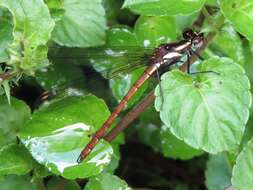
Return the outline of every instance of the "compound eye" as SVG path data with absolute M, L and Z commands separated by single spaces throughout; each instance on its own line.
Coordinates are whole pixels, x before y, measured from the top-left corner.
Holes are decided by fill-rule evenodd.
M 172 49 L 171 48 L 171 46 L 169 45 L 165 45 L 165 49 L 168 50 Z
M 183 38 L 186 39 L 190 39 L 194 37 L 195 35 L 192 29 L 187 29 L 185 30 L 184 30 L 183 34 Z

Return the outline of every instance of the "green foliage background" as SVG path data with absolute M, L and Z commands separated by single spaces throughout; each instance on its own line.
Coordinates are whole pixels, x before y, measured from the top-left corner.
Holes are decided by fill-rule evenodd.
M 112 190 L 140 188 L 190 190 L 200 189 L 219 190 L 229 189 L 246 190 L 253 190 L 253 126 L 251 102 L 252 94 L 250 87 L 253 77 L 253 0 L 198 0 L 192 1 L 182 0 L 36 0 L 0 0 L 0 172 L 0 190 L 24 189 L 51 190 Z M 124 112 L 128 111 L 152 89 L 156 88 L 154 105 L 144 111 L 125 133 L 120 135 L 110 143 L 103 139 L 80 165 L 75 162 L 83 147 L 88 143 L 91 137 L 101 126 L 113 109 L 144 70 L 145 59 L 158 45 L 182 39 L 181 33 L 186 28 L 191 28 L 204 33 L 205 37 L 212 34 L 209 45 L 202 54 L 205 60 L 196 62 L 191 69 L 195 71 L 214 71 L 219 74 L 212 73 L 193 75 L 181 72 L 176 68 L 162 75 L 161 82 L 164 101 L 161 109 L 162 100 L 159 87 L 156 87 L 156 80 L 152 79 L 144 84 L 128 104 Z M 35 96 L 41 89 L 59 92 L 54 98 L 41 105 Z M 138 158 L 134 150 L 142 155 L 149 155 Z M 151 159 L 156 161 L 154 165 L 149 164 Z M 196 23 L 199 18 L 203 23 Z M 140 171 L 137 165 L 143 167 Z

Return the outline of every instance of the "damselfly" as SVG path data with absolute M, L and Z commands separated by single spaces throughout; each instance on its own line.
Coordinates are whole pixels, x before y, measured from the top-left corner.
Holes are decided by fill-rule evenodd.
M 80 155 L 77 160 L 78 164 L 89 154 L 99 141 L 106 133 L 107 130 L 112 124 L 119 114 L 124 108 L 128 102 L 138 90 L 142 86 L 146 80 L 150 78 L 154 73 L 163 68 L 167 68 L 181 61 L 183 57 L 187 56 L 188 60 L 192 54 L 196 54 L 194 49 L 199 48 L 203 43 L 203 34 L 194 32 L 191 30 L 186 30 L 183 34 L 184 39 L 178 42 L 169 43 L 160 45 L 159 47 L 154 50 L 149 59 L 149 64 L 140 77 L 130 89 L 115 109 L 104 123 L 100 129 L 95 133 L 90 141 L 82 151 Z M 188 64 L 187 71 L 190 72 L 190 64 Z

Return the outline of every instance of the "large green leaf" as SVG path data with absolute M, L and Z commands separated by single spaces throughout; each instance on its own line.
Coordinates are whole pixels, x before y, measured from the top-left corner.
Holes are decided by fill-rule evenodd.
M 217 155 L 210 155 L 210 157 L 207 163 L 207 169 L 205 172 L 206 182 L 206 186 L 207 186 L 209 190 L 216 190 L 227 189 L 231 184 L 232 168 L 226 155 L 221 153 Z
M 249 110 L 251 102 L 250 86 L 249 79 L 246 77 L 245 72 L 241 66 L 235 63 L 231 59 L 214 57 L 198 65 L 198 71 L 212 71 L 212 72 L 193 75 L 189 75 L 176 70 L 167 73 L 162 76 L 162 82 L 161 82 L 164 101 L 163 106 L 161 111 L 161 99 L 159 87 L 157 87 L 155 93 L 156 97 L 155 104 L 156 109 L 160 111 L 160 116 L 162 120 L 174 135 L 196 149 L 202 149 L 211 153 L 215 153 L 227 150 L 232 151 L 237 149 L 242 137 L 249 115 Z
M 186 160 L 191 159 L 196 156 L 203 154 L 203 151 L 195 149 L 191 147 L 185 143 L 181 140 L 180 140 L 173 135 L 166 126 L 163 126 L 160 131 L 160 138 L 162 150 L 162 152 L 164 155 L 164 156 L 175 159 L 179 159 Z
M 201 9 L 205 2 L 205 0 L 194 0 L 192 1 L 186 0 L 139 0 L 126 0 L 123 6 L 124 8 L 128 8 L 134 12 L 144 15 L 168 15 L 185 14 L 189 14 L 197 11 Z
M 246 37 L 251 41 L 253 41 L 253 29 L 252 31 L 253 23 L 253 13 L 252 15 L 253 7 L 253 1 L 251 0 L 245 0 L 241 1 L 233 0 L 220 0 L 221 9 L 226 18 L 232 23 L 236 30 L 242 34 Z
M 31 178 L 28 176 L 24 176 L 8 175 L 4 180 L 0 180 L 0 184 L 1 190 L 32 190 L 36 190 L 36 189 L 35 185 L 31 183 Z
M 81 164 L 77 164 L 77 159 L 81 151 L 90 139 L 92 134 L 100 127 L 109 115 L 109 112 L 104 102 L 92 95 L 88 95 L 86 96 L 71 96 L 55 100 L 47 105 L 42 106 L 40 110 L 36 111 L 33 115 L 32 119 L 28 122 L 21 132 L 20 137 L 22 141 L 30 151 L 33 157 L 40 163 L 46 166 L 53 173 L 62 175 L 63 177 L 71 179 L 88 177 L 97 174 L 102 171 L 105 166 L 109 164 L 112 153 L 113 152 L 111 146 L 103 140 L 99 143 L 91 153 Z
M 90 179 L 86 186 L 85 186 L 84 190 L 131 190 L 130 186 L 129 188 L 127 184 L 127 183 L 116 176 L 112 175 L 108 173 L 102 173 L 104 174 L 100 174 L 100 175 Z
M 23 1 L 15 0 L 0 0 L 0 6 L 6 7 L 12 13 L 15 24 L 13 33 L 14 37 L 14 40 L 10 46 L 9 51 L 10 60 L 8 63 L 11 65 L 27 70 L 31 73 L 34 71 L 28 69 L 43 67 L 46 66 L 48 62 L 46 58 L 47 58 L 47 47 L 45 46 L 47 42 L 50 38 L 54 26 L 54 22 L 50 15 L 49 11 L 47 7 L 42 0 L 21 0 Z
M 242 151 L 237 158 L 236 163 L 233 169 L 232 178 L 232 183 L 236 190 L 251 190 L 253 186 L 253 169 L 252 171 L 253 165 L 253 139 L 251 139 Z
M 106 27 L 105 22 L 105 12 L 102 6 L 102 0 L 92 0 L 94 1 L 86 0 L 64 0 L 63 5 L 65 12 L 64 16 L 57 23 L 53 33 L 53 40 L 61 45 L 72 47 L 88 47 L 101 45 L 105 43 L 105 31 Z
M 4 96 L 0 96 L 0 122 L 1 120 L 0 129 L 0 147 L 16 141 L 17 134 L 24 125 L 27 120 L 29 119 L 30 115 L 30 110 L 29 108 L 23 101 L 15 99 L 16 98 L 11 98 L 11 106 L 8 102 L 7 98 Z
M 25 147 L 21 145 L 11 144 L 12 145 L 7 145 L 0 149 L 0 176 L 5 175 L 12 174 L 23 175 L 29 172 L 32 168 L 33 161 L 31 156 L 28 151 Z

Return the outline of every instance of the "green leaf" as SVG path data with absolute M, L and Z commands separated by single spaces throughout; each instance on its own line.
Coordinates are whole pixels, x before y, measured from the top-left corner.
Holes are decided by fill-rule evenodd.
M 44 178 L 53 174 L 50 172 L 49 171 L 46 167 L 36 162 L 34 163 L 33 174 L 33 180 Z
M 12 13 L 15 25 L 14 26 L 14 32 L 13 30 L 14 39 L 10 46 L 8 50 L 10 58 L 8 64 L 25 70 L 29 73 L 34 73 L 33 69 L 44 67 L 48 64 L 47 55 L 47 47 L 45 46 L 47 42 L 50 38 L 54 25 L 54 21 L 52 20 L 47 7 L 42 0 L 25 0 L 21 1 L 15 0 L 3 0 L 0 2 L 0 6 L 6 7 Z
M 206 0 L 196 0 L 192 1 L 184 0 L 169 0 L 171 1 L 165 0 L 126 0 L 123 6 L 124 8 L 128 8 L 132 11 L 139 14 L 144 15 L 168 15 L 185 14 L 189 14 L 194 12 L 199 11 L 204 4 Z
M 245 67 L 246 72 L 252 83 L 253 79 L 253 45 L 252 43 L 248 43 L 248 41 L 244 41 L 243 45 L 244 49 L 245 63 L 244 65 Z
M 61 20 L 57 22 L 56 26 L 53 33 L 53 40 L 57 43 L 61 45 L 72 47 L 89 47 L 101 45 L 105 43 L 105 31 L 106 27 L 105 18 L 105 12 L 102 6 L 102 0 L 92 0 L 94 1 L 86 0 L 63 0 L 63 6 L 65 10 L 65 13 Z
M 242 150 L 242 149 L 248 142 L 248 141 L 252 139 L 253 135 L 253 112 L 252 107 L 250 111 L 250 116 L 248 121 L 246 127 L 243 138 L 242 139 L 240 146 L 240 150 Z
M 207 4 L 213 6 L 218 6 L 218 4 L 217 0 L 206 0 L 205 4 Z
M 50 13 L 52 17 L 55 21 L 56 22 L 60 20 L 63 16 L 65 12 L 63 2 L 62 0 L 47 0 L 46 2 L 48 7 L 50 11 Z
M 112 158 L 110 164 L 103 170 L 105 171 L 113 174 L 118 167 L 119 166 L 119 162 L 121 158 L 120 151 L 120 146 L 118 146 L 122 143 L 118 144 L 120 142 L 115 142 L 115 139 L 114 139 L 112 144 L 113 152 Z M 121 137 L 124 135 L 119 135 L 121 139 Z
M 222 54 L 223 56 L 227 56 L 231 58 L 236 62 L 242 64 L 240 65 L 244 65 L 245 58 L 244 57 L 243 47 L 242 42 L 240 37 L 236 32 L 231 26 L 227 24 L 227 25 L 224 26 L 215 37 L 210 47 L 218 54 Z
M 49 68 L 41 70 L 40 71 L 36 73 L 36 79 L 44 89 L 50 90 L 51 88 L 55 89 L 63 87 L 67 87 L 67 85 L 72 85 L 80 83 L 85 84 L 85 79 L 80 68 L 77 67 L 72 64 L 69 64 L 69 62 L 62 61 L 62 59 L 55 59 L 57 60 L 53 60 L 53 62 L 50 66 Z
M 0 179 L 0 184 L 1 190 L 32 190 L 36 190 L 36 188 L 34 184 L 29 180 L 31 180 L 29 176 L 24 176 L 8 175 L 2 182 Z
M 141 122 L 142 123 L 138 124 L 136 128 L 138 133 L 138 138 L 142 143 L 147 145 L 151 147 L 155 151 L 159 151 L 161 150 L 161 146 L 160 131 L 159 126 L 154 125 L 153 123 L 149 123 Z
M 138 41 L 141 46 L 146 47 L 156 47 L 161 44 L 170 42 L 176 39 L 176 25 L 175 18 L 166 16 L 158 17 L 159 16 L 153 17 L 141 16 L 137 21 L 135 25 L 135 33 Z
M 127 183 L 116 176 L 112 175 L 108 173 L 104 173 L 92 178 L 91 178 L 85 187 L 84 190 L 119 190 L 131 190 L 130 186 L 129 188 L 127 184 Z
M 227 189 L 231 184 L 232 168 L 225 154 L 219 154 L 217 155 L 210 155 L 210 157 L 207 163 L 207 169 L 205 172 L 206 182 L 206 186 L 207 186 L 209 190 L 216 190 Z
M 63 187 L 62 190 L 81 190 L 81 189 L 78 183 L 74 181 L 67 181 L 67 180 L 56 177 L 54 177 L 50 179 L 47 183 L 47 190 L 55 190 L 60 188 L 58 187 Z
M 232 23 L 236 30 L 242 34 L 251 41 L 253 41 L 253 32 L 251 29 L 253 26 L 253 17 L 252 13 L 253 9 L 253 2 L 250 0 L 236 1 L 238 0 L 220 0 L 220 3 L 221 9 L 225 17 Z
M 186 160 L 191 159 L 196 156 L 203 154 L 203 151 L 195 149 L 186 144 L 181 140 L 180 140 L 173 135 L 171 133 L 167 127 L 165 126 L 164 125 L 160 131 L 160 138 L 162 150 L 163 155 L 170 158 L 177 159 Z
M 5 18 L 0 20 L 1 24 L 0 31 L 1 36 L 0 37 L 0 63 L 7 62 L 9 58 L 7 52 L 8 46 L 13 39 L 12 33 L 13 29 L 13 22 L 7 19 L 9 18 Z M 4 12 L 8 12 L 9 11 L 3 10 Z M 1 6 L 0 8 L 2 9 Z
M 25 122 L 29 119 L 30 115 L 30 110 L 28 106 L 22 101 L 14 98 L 11 98 L 11 106 L 8 102 L 5 96 L 0 96 L 0 118 L 1 122 L 0 127 L 0 147 L 16 141 L 17 134 L 22 127 L 23 127 Z
M 183 32 L 186 28 L 190 28 L 194 25 L 193 24 L 196 20 L 199 14 L 197 11 L 196 13 L 195 13 L 188 15 L 177 15 L 176 18 L 176 23 L 177 31 L 180 32 L 180 36 L 182 34 L 182 30 Z
M 0 150 L 0 176 L 11 174 L 23 175 L 24 174 L 28 173 L 32 168 L 33 161 L 31 156 L 27 149 L 24 146 L 20 145 L 12 144 L 10 145 L 5 146 L 1 149 Z
M 117 19 L 118 19 L 121 17 L 119 16 L 122 10 L 120 9 L 122 4 L 122 1 L 116 0 L 104 0 L 103 2 L 103 6 L 105 9 L 107 23 L 114 24 L 114 23 L 116 24 L 117 23 Z
M 156 97 L 155 104 L 156 109 L 160 111 L 160 116 L 162 120 L 170 130 L 177 138 L 182 139 L 191 146 L 197 149 L 201 149 L 210 153 L 216 153 L 227 150 L 230 151 L 235 151 L 238 147 L 242 138 L 246 123 L 249 117 L 249 110 L 251 103 L 250 85 L 249 80 L 246 76 L 245 72 L 241 66 L 235 63 L 231 59 L 214 57 L 198 65 L 198 71 L 213 71 L 213 72 L 198 74 L 194 76 L 174 70 L 163 75 L 161 84 L 164 98 L 163 107 L 161 111 L 161 100 L 159 87 L 157 87 L 155 93 Z
M 102 140 L 81 164 L 77 164 L 77 159 L 81 151 L 89 141 L 91 137 L 109 116 L 109 112 L 104 102 L 92 95 L 88 95 L 86 96 L 69 96 L 65 98 L 57 99 L 46 105 L 42 106 L 39 110 L 34 113 L 32 118 L 26 125 L 21 132 L 20 137 L 22 141 L 29 150 L 34 158 L 40 163 L 44 165 L 53 173 L 69 179 L 91 177 L 89 176 L 96 175 L 102 171 L 105 166 L 109 164 L 111 156 L 113 152 L 111 146 L 106 142 Z
M 253 165 L 253 139 L 251 139 L 241 152 L 237 158 L 236 160 L 236 164 L 234 166 L 232 174 L 232 183 L 236 190 L 251 190 L 253 186 L 253 169 L 252 171 Z
M 140 69 L 136 69 L 130 73 L 125 75 L 124 77 L 110 79 L 110 86 L 112 90 L 114 97 L 119 101 L 126 95 L 128 91 L 138 79 L 142 74 L 144 70 L 144 68 L 138 68 Z M 147 87 L 147 83 L 143 85 L 142 86 L 136 93 L 133 98 L 129 101 L 127 106 L 130 107 L 134 105 L 140 98 L 142 94 L 146 91 Z

